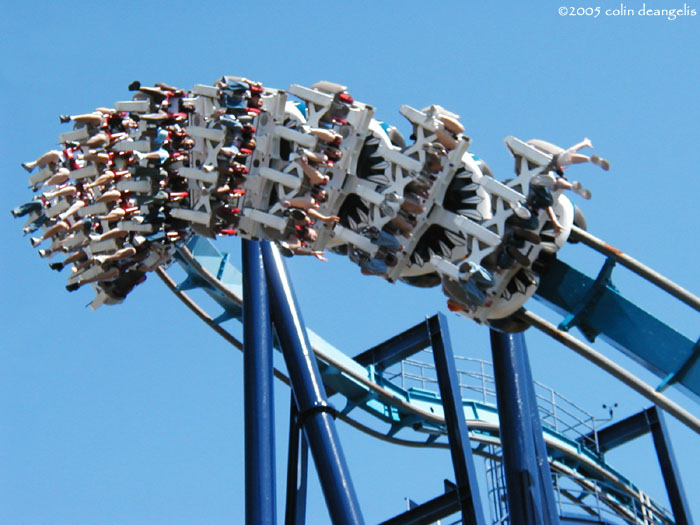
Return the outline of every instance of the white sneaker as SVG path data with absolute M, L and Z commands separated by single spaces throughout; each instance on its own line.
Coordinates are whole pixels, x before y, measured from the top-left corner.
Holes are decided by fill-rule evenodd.
M 579 181 L 575 181 L 572 185 L 573 190 L 583 198 L 588 200 L 592 197 L 592 193 L 587 189 L 582 186 L 582 185 Z
M 597 155 L 593 155 L 590 157 L 590 161 L 594 164 L 602 168 L 603 170 L 608 171 L 610 167 L 610 162 L 605 159 L 602 158 Z

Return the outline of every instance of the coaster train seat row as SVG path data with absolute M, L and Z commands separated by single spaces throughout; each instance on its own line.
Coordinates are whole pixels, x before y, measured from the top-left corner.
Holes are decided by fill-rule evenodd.
M 285 255 L 312 255 L 325 262 L 325 250 L 348 257 L 366 274 L 421 287 L 440 287 L 448 299 L 448 309 L 477 321 L 496 325 L 518 310 L 535 292 L 539 282 L 537 258 L 555 252 L 566 242 L 573 223 L 583 218 L 563 192 L 570 190 L 588 200 L 591 191 L 563 176 L 569 164 L 592 162 L 608 170 L 607 160 L 577 152 L 592 145 L 588 139 L 566 150 L 540 140 L 523 141 L 508 136 L 504 142 L 515 160 L 515 177 L 500 183 L 483 160 L 468 151 L 470 142 L 457 115 L 435 104 L 421 110 L 404 105 L 399 110 L 413 128 L 408 143 L 396 128 L 374 119 L 374 107 L 355 100 L 342 85 L 324 81 L 305 87 L 294 84 L 286 91 L 269 88 L 242 77 L 224 76 L 212 85 L 197 84 L 189 92 L 160 82 L 151 88 L 132 82 L 133 99 L 83 115 L 60 115 L 60 120 L 75 127 L 59 137 L 60 147 L 24 164 L 35 198 L 11 211 L 15 217 L 27 216 L 24 234 L 44 233 L 30 238 L 42 257 L 63 256 L 63 261 L 49 263 L 54 271 L 72 267 L 66 288 L 71 292 L 89 283 L 97 293 L 90 306 L 119 303 L 155 269 L 170 262 L 176 250 L 196 234 L 211 238 L 232 235 L 275 242 Z

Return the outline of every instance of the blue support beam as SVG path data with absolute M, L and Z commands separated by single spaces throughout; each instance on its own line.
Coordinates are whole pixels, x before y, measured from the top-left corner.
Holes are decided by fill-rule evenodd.
M 267 241 L 261 244 L 270 293 L 272 318 L 280 341 L 300 419 L 312 453 L 331 519 L 334 524 L 360 524 L 364 522 L 354 488 L 336 430 L 334 419 L 335 410 L 329 405 L 314 353 L 311 348 L 305 326 L 281 256 Z
M 615 260 L 609 257 L 605 262 L 598 275 L 587 292 L 586 296 L 562 322 L 558 326 L 559 329 L 568 332 L 573 326 L 578 326 L 590 342 L 594 342 L 595 338 L 600 334 L 596 331 L 591 329 L 586 322 L 590 308 L 596 305 L 607 287 L 612 285 L 611 277 L 615 264 Z
M 437 497 L 422 504 L 413 507 L 409 510 L 381 523 L 381 525 L 425 525 L 432 524 L 461 510 L 459 496 L 455 486 L 446 481 L 445 493 Z
M 656 389 L 660 393 L 670 386 L 683 380 L 690 371 L 694 369 L 700 359 L 700 338 L 696 343 L 690 356 L 680 367 L 679 369 L 668 374 L 668 375 L 659 385 Z
M 566 316 L 564 328 L 578 326 L 587 337 L 593 337 L 598 334 L 615 347 L 669 383 L 674 383 L 693 394 L 696 401 L 700 395 L 700 352 L 694 340 L 689 339 L 623 297 L 609 281 L 612 264 L 607 261 L 596 281 L 558 260 L 554 260 L 541 275 L 541 280 L 535 296 Z
M 555 525 L 560 522 L 555 502 L 551 473 L 539 418 L 534 389 L 523 333 L 509 334 L 491 330 L 491 340 L 503 455 L 510 521 L 514 525 Z
M 246 523 L 250 525 L 272 525 L 276 524 L 274 418 L 273 385 L 274 381 L 271 326 L 267 286 L 260 244 L 256 241 L 243 240 L 242 250 L 243 286 L 244 299 L 243 303 L 244 401 L 245 441 L 245 482 L 246 486 L 245 503 Z
M 285 525 L 304 525 L 305 521 L 307 486 L 308 476 L 308 445 L 298 421 L 298 413 L 293 395 L 290 398 L 290 417 L 287 483 Z
M 456 368 L 445 316 L 439 313 L 426 321 L 432 344 L 438 382 L 444 412 L 457 488 L 458 497 L 462 513 L 462 520 L 465 525 L 485 525 L 485 521 L 474 464 Z
M 596 517 L 580 516 L 563 516 L 560 518 L 560 522 L 562 525 L 566 524 L 567 525 L 571 524 L 576 525 L 616 525 L 611 522 L 604 520 L 601 518 Z
M 674 517 L 677 525 L 692 525 L 693 521 L 679 474 L 669 435 L 661 411 L 654 406 L 645 411 L 647 416 L 658 458 Z
M 598 452 L 604 453 L 646 434 L 650 431 L 648 418 L 645 410 L 634 415 L 598 430 L 594 434 L 593 432 L 581 437 L 576 441 L 590 448 L 590 444 L 596 442 L 597 436 Z
M 425 322 L 421 322 L 413 327 L 391 338 L 384 342 L 357 355 L 354 359 L 363 366 L 367 366 L 374 365 L 380 368 L 386 369 L 392 365 L 401 361 L 430 345 L 430 336 L 427 326 Z
M 559 523 L 556 499 L 554 492 L 553 480 L 543 431 L 537 399 L 534 387 L 535 383 L 532 373 L 526 346 L 524 333 L 512 334 L 512 339 L 520 349 L 520 356 L 524 373 L 523 377 L 529 396 L 528 408 L 533 432 L 533 436 L 541 496 L 553 524 Z
M 668 495 L 677 525 L 692 524 L 692 520 L 669 437 L 661 411 L 654 406 L 597 431 L 598 449 L 603 453 L 648 433 L 651 432 Z M 588 441 L 595 438 L 594 434 L 589 434 L 578 441 Z

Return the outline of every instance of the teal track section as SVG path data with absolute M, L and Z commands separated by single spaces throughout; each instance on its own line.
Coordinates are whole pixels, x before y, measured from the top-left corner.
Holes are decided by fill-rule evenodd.
M 558 328 L 567 331 L 576 325 L 591 343 L 598 336 L 661 378 L 660 390 L 672 384 L 678 386 L 696 401 L 700 400 L 700 345 L 688 338 L 623 297 L 611 281 L 611 275 L 614 264 L 609 258 L 595 280 L 559 260 L 553 261 L 542 274 L 536 297 L 553 309 L 566 316 Z
M 375 437 L 396 443 L 414 447 L 447 446 L 444 414 L 439 394 L 428 390 L 402 387 L 373 366 L 365 367 L 309 329 L 309 339 L 316 355 L 328 395 L 336 403 L 340 418 Z M 639 502 L 640 489 L 606 462 L 603 456 L 595 450 L 595 444 L 561 433 L 543 421 L 544 435 L 551 467 L 554 472 L 568 476 L 584 489 L 596 492 L 602 503 L 624 520 L 635 521 L 645 512 Z M 171 280 L 170 287 L 183 298 L 183 292 L 196 289 L 206 292 L 224 310 L 218 316 L 211 315 L 205 318 L 222 335 L 221 323 L 233 319 L 241 320 L 242 287 L 241 272 L 230 262 L 228 254 L 220 252 L 212 242 L 197 236 L 175 256 L 187 275 L 176 287 Z M 475 454 L 489 457 L 491 448 L 500 444 L 498 411 L 495 405 L 472 399 L 463 399 L 464 414 L 468 424 Z M 672 514 L 651 501 L 655 523 L 673 523 Z M 358 423 L 353 420 L 352 414 L 356 409 L 371 415 L 375 424 Z M 406 428 L 414 439 L 397 439 L 395 435 Z M 170 278 L 161 274 L 167 284 Z

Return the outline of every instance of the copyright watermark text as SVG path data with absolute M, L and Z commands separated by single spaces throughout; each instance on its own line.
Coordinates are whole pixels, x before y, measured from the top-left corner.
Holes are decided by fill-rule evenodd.
M 697 10 L 685 3 L 682 8 L 655 8 L 644 3 L 639 7 L 631 7 L 623 3 L 615 7 L 604 7 L 596 6 L 580 7 L 569 5 L 563 5 L 557 9 L 560 16 L 600 18 L 600 16 L 611 17 L 663 17 L 669 20 L 675 20 L 684 17 L 695 17 L 697 14 Z

